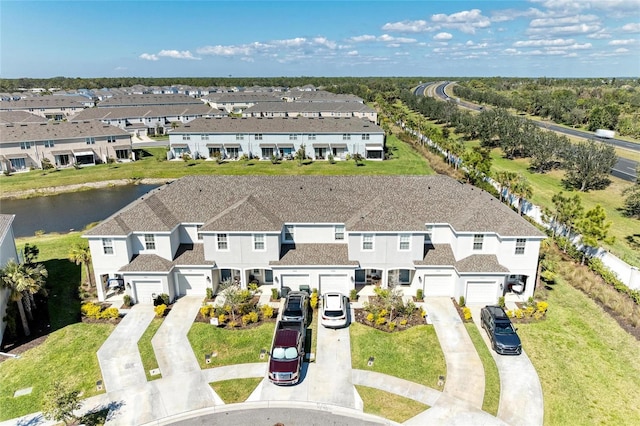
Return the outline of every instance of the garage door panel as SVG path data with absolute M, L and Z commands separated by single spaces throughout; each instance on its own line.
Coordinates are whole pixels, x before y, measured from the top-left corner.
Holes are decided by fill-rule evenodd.
M 319 290 L 320 294 L 324 294 L 330 292 L 338 292 L 348 296 L 349 288 L 348 284 L 349 280 L 347 275 L 319 275 Z
M 467 304 L 475 304 L 479 305 L 494 304 L 497 302 L 497 291 L 498 285 L 496 281 L 490 282 L 482 281 L 484 282 L 469 281 L 466 285 L 466 293 L 465 300 Z
M 159 281 L 132 281 L 132 286 L 135 290 L 135 296 L 137 303 L 148 304 L 154 302 L 154 294 L 156 297 L 162 293 L 162 283 Z
M 281 275 L 281 283 L 282 287 L 287 287 L 294 291 L 300 291 L 300 285 L 305 285 L 310 286 L 310 279 L 309 275 L 303 275 L 301 274 L 297 275 L 290 274 L 286 275 Z
M 424 295 L 433 297 L 446 296 L 454 296 L 454 285 L 453 276 L 450 274 L 426 274 L 423 279 L 424 281 Z
M 205 274 L 178 274 L 179 290 L 179 296 L 188 295 L 206 295 L 206 289 L 208 285 Z

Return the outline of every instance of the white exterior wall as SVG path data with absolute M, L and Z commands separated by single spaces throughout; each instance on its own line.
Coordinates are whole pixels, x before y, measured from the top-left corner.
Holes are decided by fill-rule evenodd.
M 497 236 L 494 234 L 489 234 L 483 233 L 484 236 L 483 241 L 483 245 L 481 250 L 473 250 L 474 234 L 457 234 L 456 249 L 454 253 L 457 260 L 465 258 L 472 255 L 478 255 L 497 254 L 499 243 Z
M 205 248 L 205 258 L 208 260 L 215 260 L 218 269 L 236 268 L 240 269 L 245 268 L 270 268 L 269 261 L 274 261 L 279 259 L 280 247 L 279 242 L 280 234 L 265 234 L 265 251 L 253 251 L 253 238 L 252 234 L 246 233 L 241 234 L 235 233 L 227 233 L 228 239 L 228 250 L 217 250 L 217 239 L 216 235 L 206 235 L 204 240 Z
M 373 251 L 362 250 L 362 243 L 363 233 L 349 233 L 348 237 L 349 251 L 349 259 L 358 260 L 364 268 L 374 268 L 378 269 L 387 268 L 400 268 L 423 258 L 424 236 L 417 234 L 412 234 L 411 239 L 411 246 L 409 251 L 399 251 L 399 234 L 377 234 L 373 233 L 374 237 L 373 242 Z
M 182 244 L 188 244 L 203 243 L 203 240 L 198 240 L 198 234 L 197 230 L 198 228 L 198 224 L 181 224 L 178 230 L 179 242 Z
M 12 226 L 9 226 L 8 230 L 0 243 L 0 268 L 4 267 L 11 258 L 17 262 L 18 262 L 18 258 L 14 235 Z M 9 299 L 10 293 L 8 289 L 0 289 L 0 343 L 2 340 L 6 324 L 3 319 L 6 314 L 6 310 L 8 303 L 10 303 Z
M 168 260 L 172 260 L 175 251 L 172 242 L 173 239 L 171 234 L 154 234 L 155 245 L 155 249 L 146 250 L 145 235 L 149 233 L 137 234 L 138 233 L 131 235 L 132 254 L 154 254 L 159 256 Z
M 350 290 L 355 287 L 354 281 L 355 279 L 355 267 L 349 267 L 331 266 L 324 268 L 320 268 L 316 266 L 312 267 L 297 266 L 293 267 L 289 267 L 273 266 L 274 285 L 277 281 L 277 287 L 280 288 L 282 284 L 282 275 L 309 275 L 309 284 L 311 289 L 318 288 L 320 275 L 346 275 L 346 287 L 343 294 L 348 295 Z
M 127 237 L 117 237 L 111 238 L 113 242 L 114 254 L 110 255 L 104 254 L 102 240 L 104 239 L 100 237 L 88 237 L 89 248 L 91 252 L 95 283 L 97 283 L 97 287 L 98 299 L 102 301 L 105 297 L 101 283 L 101 275 L 108 274 L 111 276 L 122 267 L 129 264 L 132 254 L 132 249 L 130 241 Z
M 293 224 L 294 228 L 294 242 L 299 244 L 336 243 L 347 243 L 346 236 L 344 240 L 335 240 L 335 236 L 334 232 L 335 228 L 335 224 Z
M 122 275 L 126 283 L 130 284 L 133 281 L 160 281 L 161 285 L 161 290 L 156 294 L 158 295 L 164 293 L 168 294 L 170 296 L 170 300 L 174 300 L 176 296 L 173 275 L 166 273 L 157 274 L 149 273 L 144 274 L 136 273 L 126 273 Z M 134 288 L 129 288 L 125 285 L 126 293 L 132 297 L 136 304 L 140 301 L 134 296 L 138 296 L 134 292 Z

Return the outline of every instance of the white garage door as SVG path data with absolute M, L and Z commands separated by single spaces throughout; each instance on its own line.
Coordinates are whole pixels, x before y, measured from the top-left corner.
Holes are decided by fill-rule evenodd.
M 180 296 L 187 295 L 205 295 L 207 286 L 206 277 L 204 274 L 186 274 L 178 273 L 179 293 Z
M 428 274 L 423 277 L 424 285 L 424 296 L 454 296 L 454 283 L 453 278 L 451 274 Z
M 497 282 L 488 282 L 470 281 L 467 282 L 466 297 L 465 299 L 467 304 L 476 304 L 478 305 L 495 304 L 498 298 L 497 291 Z
M 309 275 L 281 275 L 281 283 L 282 287 L 289 287 L 293 291 L 300 291 L 300 285 L 305 285 L 310 286 L 310 280 Z
M 135 295 L 136 303 L 153 303 L 155 294 L 155 298 L 162 293 L 163 294 L 161 281 L 132 281 L 132 288 L 134 289 Z
M 348 283 L 348 279 L 347 275 L 319 275 L 319 290 L 320 294 L 324 294 L 330 292 L 338 292 L 344 295 L 348 295 L 349 291 Z

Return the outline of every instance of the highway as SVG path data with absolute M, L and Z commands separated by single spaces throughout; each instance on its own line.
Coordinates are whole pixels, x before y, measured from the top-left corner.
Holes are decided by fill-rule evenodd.
M 608 139 L 597 137 L 594 133 L 585 131 L 568 128 L 552 123 L 530 120 L 540 128 L 584 139 L 593 139 L 617 147 L 630 150 L 631 151 L 640 152 L 640 144 L 635 143 L 613 138 Z M 617 161 L 611 171 L 611 175 L 627 181 L 635 182 L 638 162 L 626 158 L 618 157 Z M 418 96 L 427 96 L 436 97 L 448 101 L 452 99 L 446 93 L 446 87 L 455 83 L 450 82 L 441 82 L 437 83 L 423 83 L 414 90 L 414 94 Z M 481 111 L 485 107 L 462 100 L 457 103 L 460 107 L 475 111 Z

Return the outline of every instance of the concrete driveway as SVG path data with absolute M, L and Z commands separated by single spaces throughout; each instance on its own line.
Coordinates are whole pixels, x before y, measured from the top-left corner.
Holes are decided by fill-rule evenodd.
M 141 385 L 146 383 L 146 376 L 138 349 L 137 343 L 155 315 L 153 306 L 140 304 L 133 306 L 99 349 L 97 355 L 105 387 L 108 393 Z
M 524 350 L 520 356 L 507 356 L 499 355 L 492 349 L 488 335 L 481 325 L 480 316 L 481 306 L 471 307 L 473 319 L 480 332 L 496 363 L 500 378 L 500 398 L 497 416 L 509 424 L 518 425 L 543 425 L 544 408 L 542 389 L 536 370 Z
M 485 385 L 484 367 L 458 313 L 449 297 L 428 297 L 424 302 L 429 317 L 433 324 L 445 358 L 447 369 L 447 374 L 443 392 L 453 397 L 469 403 L 471 407 L 481 409 L 484 397 Z

